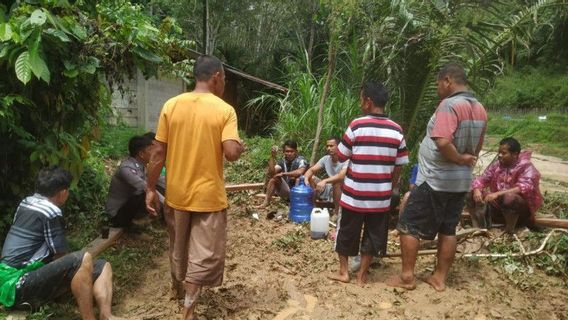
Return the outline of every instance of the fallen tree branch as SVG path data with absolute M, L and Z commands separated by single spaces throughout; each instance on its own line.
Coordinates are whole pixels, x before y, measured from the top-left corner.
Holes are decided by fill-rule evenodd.
M 479 236 L 480 235 L 486 236 L 487 234 L 487 229 L 473 228 L 469 228 L 471 229 L 464 229 L 457 232 L 455 236 L 456 236 L 456 240 L 458 241 L 471 237 Z M 421 249 L 425 249 L 436 246 L 438 242 L 437 238 L 433 240 L 429 240 L 421 241 L 420 246 Z
M 437 249 L 433 249 L 429 250 L 419 250 L 417 253 L 418 256 L 425 255 L 433 255 L 437 253 Z M 396 253 L 388 253 L 383 257 L 388 258 L 401 257 L 403 253 L 399 252 L 394 252 Z
M 535 250 L 531 251 L 525 251 L 525 250 L 521 243 L 521 248 L 522 252 L 518 253 L 498 253 L 478 254 L 474 253 L 464 254 L 460 257 L 491 257 L 495 258 L 516 257 L 522 257 L 526 256 L 535 255 L 542 253 L 548 241 L 553 234 L 557 232 L 562 232 L 568 234 L 568 230 L 560 229 L 552 229 L 545 238 L 539 248 Z

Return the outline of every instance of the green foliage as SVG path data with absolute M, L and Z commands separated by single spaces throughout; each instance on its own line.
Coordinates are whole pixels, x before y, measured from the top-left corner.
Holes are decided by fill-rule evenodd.
M 265 138 L 258 136 L 248 138 L 243 139 L 247 148 L 246 152 L 242 154 L 241 158 L 237 161 L 226 164 L 225 179 L 228 183 L 245 183 L 260 182 L 264 181 L 268 160 L 270 156 L 270 152 L 271 146 L 275 144 L 274 140 L 270 138 Z
M 319 103 L 323 89 L 324 81 L 316 79 L 315 75 L 307 72 L 298 71 L 293 72 L 288 86 L 295 89 L 286 94 L 268 95 L 249 101 L 248 108 L 254 109 L 258 107 L 257 103 L 264 99 L 270 99 L 278 108 L 278 119 L 274 129 L 277 139 L 283 141 L 288 139 L 297 140 L 300 154 L 307 156 L 313 145 L 316 129 Z M 322 139 L 335 135 L 341 137 L 346 127 L 361 112 L 358 104 L 359 84 L 354 88 L 344 82 L 334 79 L 330 88 L 324 109 L 322 135 Z M 319 154 L 324 155 L 323 145 Z
M 560 0 L 541 1 L 522 6 L 503 1 L 481 2 L 377 1 L 372 2 L 366 1 L 355 2 L 347 0 L 322 4 L 322 12 L 329 17 L 326 23 L 329 32 L 341 30 L 337 46 L 337 70 L 334 75 L 329 105 L 325 105 L 327 116 L 323 135 L 336 131 L 343 132 L 347 125 L 358 113 L 358 89 L 364 79 L 378 79 L 386 84 L 390 92 L 390 103 L 387 110 L 391 118 L 403 126 L 409 148 L 415 149 L 424 132 L 427 121 L 439 101 L 436 88 L 436 75 L 441 66 L 450 61 L 457 61 L 465 66 L 473 90 L 484 93 L 490 86 L 495 76 L 501 73 L 505 63 L 499 53 L 513 43 L 525 43 L 533 33 L 545 27 L 549 19 L 567 4 Z M 326 62 L 322 57 L 323 67 L 315 68 L 305 52 L 298 52 L 295 58 L 288 58 L 287 78 L 290 90 L 287 95 L 250 100 L 251 110 L 267 107 L 269 101 L 273 101 L 281 108 L 275 128 L 278 138 L 296 136 L 302 146 L 311 146 L 316 123 L 313 110 L 317 107 L 323 86 L 322 76 L 326 69 Z M 346 12 L 334 9 L 349 7 Z M 544 19 L 533 19 L 537 14 Z M 351 117 L 345 120 L 342 113 Z
M 0 147 L 0 178 L 1 210 L 7 215 L 19 200 L 32 191 L 33 180 L 41 166 L 59 165 L 71 171 L 75 178 L 76 186 L 84 168 L 84 162 L 87 158 L 91 140 L 95 137 L 103 121 L 103 116 L 110 105 L 110 88 L 132 75 L 138 68 L 148 76 L 156 74 L 160 65 L 165 71 L 173 70 L 176 66 L 171 58 L 183 60 L 183 49 L 192 46 L 190 42 L 179 38 L 180 30 L 172 20 L 167 20 L 160 26 L 139 7 L 127 1 L 98 1 L 95 7 L 92 3 L 42 0 L 38 1 L 17 1 L 9 7 L 0 4 L 0 67 L 3 77 L 0 87 L 0 134 L 5 138 Z M 187 73 L 187 69 L 177 71 Z
M 492 261 L 501 267 L 505 275 L 514 283 L 522 289 L 528 289 L 535 284 L 531 282 L 531 276 L 534 272 L 534 267 L 538 267 L 549 275 L 564 277 L 568 276 L 568 234 L 560 233 L 551 237 L 544 249 L 544 254 L 528 256 L 522 259 L 513 257 L 503 258 L 496 258 Z M 514 242 L 510 239 L 501 239 L 493 242 L 489 248 L 491 252 L 505 254 L 521 252 L 521 249 L 518 242 Z M 538 233 L 534 232 L 527 235 L 523 242 L 525 250 L 533 250 L 540 246 L 547 233 Z
M 74 241 L 70 241 L 75 250 L 83 247 L 90 241 L 98 236 L 100 228 L 107 218 L 105 211 L 105 205 L 108 193 L 110 178 L 107 174 L 105 168 L 105 159 L 101 156 L 101 152 L 94 147 L 89 152 L 84 164 L 84 170 L 76 186 L 71 189 L 70 196 L 64 208 L 65 212 L 64 216 L 67 230 L 71 230 L 69 237 Z
M 537 119 L 541 114 L 531 113 L 521 114 L 502 112 L 491 112 L 488 124 L 488 135 L 499 138 L 499 139 L 512 136 L 519 140 L 522 146 L 530 148 L 538 152 L 563 158 L 568 160 L 568 127 L 565 125 L 568 120 L 568 115 L 564 113 L 544 113 L 547 117 L 546 121 Z
M 509 73 L 497 79 L 495 87 L 488 91 L 483 100 L 485 106 L 491 110 L 508 111 L 538 109 L 540 110 L 559 111 L 568 109 L 568 75 L 566 72 L 562 73 L 548 71 L 543 69 L 527 69 Z
M 291 230 L 281 237 L 272 241 L 272 245 L 279 249 L 284 250 L 290 252 L 297 252 L 300 247 L 301 243 L 306 239 L 307 235 L 307 229 L 302 226 L 298 226 L 295 230 Z

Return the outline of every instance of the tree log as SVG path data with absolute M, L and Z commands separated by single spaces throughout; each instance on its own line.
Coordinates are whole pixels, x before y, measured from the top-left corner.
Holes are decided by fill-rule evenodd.
M 264 187 L 264 183 L 248 183 L 248 184 L 228 185 L 225 186 L 225 190 L 229 192 L 235 191 L 252 190 L 260 190 Z
M 535 225 L 542 227 L 562 228 L 567 229 L 568 229 L 568 219 L 562 219 L 542 218 L 536 218 L 535 221 Z
M 487 235 L 487 230 L 485 229 L 475 228 L 472 228 L 468 229 L 464 229 L 457 232 L 456 235 L 457 240 L 468 237 L 468 236 L 483 235 Z M 421 249 L 429 248 L 430 247 L 434 247 L 437 245 L 438 239 L 433 239 L 435 240 L 429 240 L 421 241 L 420 246 Z
M 100 237 L 94 240 L 85 247 L 85 251 L 89 252 L 94 258 L 96 256 L 106 249 L 112 245 L 121 237 L 124 232 L 123 228 L 110 228 L 108 238 L 104 239 Z

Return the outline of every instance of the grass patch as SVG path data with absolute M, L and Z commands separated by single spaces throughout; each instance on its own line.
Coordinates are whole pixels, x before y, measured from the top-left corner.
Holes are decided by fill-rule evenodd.
M 560 219 L 568 219 L 568 197 L 566 193 L 558 192 L 545 192 L 544 196 L 543 194 L 544 201 L 539 211 L 540 213 L 545 214 L 552 214 Z
M 497 78 L 494 88 L 488 91 L 482 100 L 485 106 L 494 110 L 529 110 L 533 109 L 550 110 L 565 110 L 568 106 L 568 74 L 557 69 L 550 70 L 533 68 L 526 68 L 522 70 L 508 73 L 503 76 Z
M 513 137 L 520 141 L 523 148 L 529 148 L 539 153 L 558 157 L 568 161 L 568 125 L 568 114 L 562 113 L 550 113 L 539 114 L 535 113 L 519 114 L 503 112 L 490 112 L 487 133 L 489 137 L 486 146 L 492 150 L 496 150 L 499 140 L 506 137 Z M 546 114 L 546 120 L 539 120 L 538 117 Z
M 129 139 L 136 135 L 140 135 L 146 132 L 143 128 L 131 127 L 124 124 L 120 124 L 116 125 L 108 125 L 101 129 L 100 138 L 93 142 L 92 148 L 98 151 L 102 158 L 120 159 L 128 154 L 128 143 Z

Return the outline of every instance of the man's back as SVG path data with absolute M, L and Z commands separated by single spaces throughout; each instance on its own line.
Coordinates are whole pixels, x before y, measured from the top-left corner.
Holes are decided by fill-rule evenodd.
M 42 261 L 50 257 L 55 253 L 67 252 L 68 248 L 61 222 L 61 210 L 56 206 L 44 198 L 38 195 L 33 195 L 23 200 L 18 208 L 12 225 L 5 240 L 2 252 L 2 262 L 15 268 L 21 268 L 35 261 Z
M 338 149 L 339 160 L 351 159 L 344 182 L 343 191 L 341 198 L 341 205 L 354 211 L 363 212 L 385 212 L 389 210 L 392 191 L 392 175 L 395 165 L 402 165 L 408 163 L 408 155 L 402 130 L 398 124 L 383 115 L 369 115 L 352 121 Z
M 433 139 L 438 138 L 447 138 L 454 144 L 458 153 L 476 155 L 478 146 L 485 133 L 487 121 L 487 114 L 482 104 L 469 92 L 458 92 L 442 100 L 435 113 L 429 121 L 426 135 L 421 143 L 419 153 L 419 172 L 416 184 L 419 185 L 426 181 L 435 191 L 458 192 L 467 192 L 472 179 L 472 167 L 453 163 L 443 157 Z
M 234 109 L 221 99 L 210 93 L 192 93 L 182 94 L 167 101 L 162 111 L 156 136 L 156 140 L 167 143 L 166 167 L 167 171 L 167 204 L 175 209 L 187 211 L 210 212 L 222 210 L 227 207 L 227 200 L 224 188 L 223 167 L 223 153 L 222 142 L 229 139 L 238 140 L 236 115 Z

